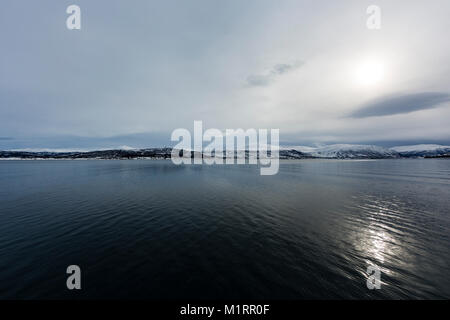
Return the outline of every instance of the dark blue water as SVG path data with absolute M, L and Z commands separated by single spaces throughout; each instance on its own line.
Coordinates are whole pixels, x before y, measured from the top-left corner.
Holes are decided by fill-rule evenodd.
M 0 298 L 207 298 L 301 299 L 329 298 L 450 298 L 450 160 L 419 160 L 336 161 L 326 160 L 285 161 L 281 163 L 279 175 L 260 177 L 258 168 L 251 166 L 175 166 L 169 161 L 0 161 Z M 66 287 L 66 267 L 73 264 L 80 265 L 82 272 L 82 290 L 70 292 Z M 368 265 L 377 265 L 381 270 L 381 290 L 369 290 L 366 285 Z

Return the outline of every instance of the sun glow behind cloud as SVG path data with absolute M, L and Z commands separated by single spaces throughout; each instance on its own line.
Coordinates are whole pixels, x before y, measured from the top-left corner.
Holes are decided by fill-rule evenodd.
M 385 69 L 386 67 L 384 62 L 374 59 L 369 59 L 359 63 L 355 71 L 355 80 L 358 85 L 366 86 L 370 86 L 379 84 L 380 82 L 384 80 L 386 71 Z

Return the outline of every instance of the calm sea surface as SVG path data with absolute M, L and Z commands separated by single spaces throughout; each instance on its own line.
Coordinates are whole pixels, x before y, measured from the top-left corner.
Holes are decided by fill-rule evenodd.
M 450 161 L 435 159 L 419 160 L 334 161 L 327 160 L 281 161 L 279 174 L 272 176 L 260 176 L 258 167 L 245 165 L 221 166 L 175 166 L 169 161 L 142 160 L 116 161 L 0 161 L 0 298 L 187 298 L 307 299 L 323 298 L 450 298 Z M 69 291 L 66 287 L 66 267 L 73 264 L 80 265 L 82 273 L 82 291 Z M 381 268 L 381 290 L 369 290 L 366 285 L 367 269 L 371 264 Z

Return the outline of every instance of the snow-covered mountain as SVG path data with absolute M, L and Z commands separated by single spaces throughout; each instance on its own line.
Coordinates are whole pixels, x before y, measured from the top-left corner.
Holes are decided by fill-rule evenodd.
M 446 155 L 450 154 L 450 146 L 445 146 L 433 144 L 418 144 L 420 145 L 401 146 L 393 147 L 389 149 L 399 153 L 403 157 L 416 157 L 435 156 L 439 156 Z
M 330 158 L 339 159 L 375 159 L 398 158 L 431 157 L 450 158 L 450 146 L 434 145 L 424 145 L 402 146 L 388 148 L 372 145 L 335 144 L 315 147 L 303 146 L 281 146 L 279 149 L 279 155 L 280 159 Z M 121 147 L 120 149 L 88 151 L 67 151 L 43 150 L 37 151 L 33 150 L 22 150 L 0 151 L 0 159 L 90 159 L 127 159 L 146 158 L 169 159 L 171 156 L 172 149 L 167 147 L 163 148 L 158 148 L 138 149 Z M 234 152 L 226 152 L 223 157 L 235 157 Z M 241 156 L 246 157 L 253 157 L 247 149 Z
M 333 144 L 335 145 L 329 145 L 314 147 L 304 146 L 280 147 L 280 155 L 281 155 L 287 152 L 297 151 L 302 153 L 304 158 L 306 156 L 318 158 L 358 159 L 404 158 L 417 157 L 439 157 L 445 155 L 450 155 L 450 146 L 437 145 L 433 144 L 425 144 L 405 146 L 400 146 L 388 148 L 372 145 Z
M 312 157 L 321 158 L 355 159 L 365 159 L 396 158 L 400 156 L 396 151 L 386 148 L 373 145 L 362 145 L 340 144 L 333 144 L 335 145 L 330 145 L 315 147 L 298 146 L 292 147 L 283 147 L 282 150 L 295 150 Z

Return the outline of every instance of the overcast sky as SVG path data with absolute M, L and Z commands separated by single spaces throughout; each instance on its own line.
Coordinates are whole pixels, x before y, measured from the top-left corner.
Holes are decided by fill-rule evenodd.
M 205 128 L 280 128 L 281 142 L 290 144 L 339 143 L 413 144 L 428 142 L 450 144 L 450 17 L 450 0 L 383 1 L 251 0 L 105 1 L 63 0 L 43 1 L 2 0 L 0 8 L 0 149 L 47 147 L 52 148 L 107 147 L 126 145 L 140 147 L 168 144 L 171 132 L 177 128 L 193 128 L 193 120 L 203 120 Z M 66 7 L 75 3 L 81 7 L 81 30 L 68 30 Z M 381 7 L 381 30 L 368 30 L 366 8 L 372 4 Z

